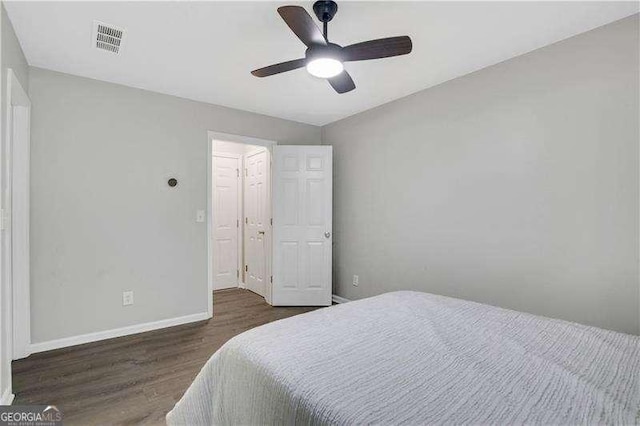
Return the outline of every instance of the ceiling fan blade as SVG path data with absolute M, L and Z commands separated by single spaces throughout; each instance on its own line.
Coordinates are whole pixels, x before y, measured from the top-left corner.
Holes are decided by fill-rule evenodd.
M 306 63 L 306 58 L 301 58 L 303 59 L 298 59 L 281 63 L 275 64 L 252 71 L 251 74 L 257 77 L 265 77 L 285 72 L 304 67 Z
M 304 8 L 299 6 L 282 6 L 277 9 L 280 15 L 290 28 L 303 43 L 308 47 L 312 45 L 326 45 L 327 43 L 320 29 L 316 26 L 312 18 Z
M 354 61 L 375 59 L 403 55 L 412 52 L 412 42 L 409 36 L 394 37 L 372 40 L 343 47 L 342 52 L 344 56 L 344 61 Z
M 329 82 L 334 89 L 340 94 L 348 92 L 352 90 L 356 87 L 354 82 L 349 74 L 345 70 L 336 76 L 328 79 Z

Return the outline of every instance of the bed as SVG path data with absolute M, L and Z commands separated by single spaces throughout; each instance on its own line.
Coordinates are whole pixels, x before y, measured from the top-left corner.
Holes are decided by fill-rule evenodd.
M 182 398 L 166 418 L 169 425 L 240 424 L 524 424 L 635 424 L 640 422 L 640 337 L 426 293 L 401 291 L 325 308 L 258 327 L 233 338 L 211 357 Z

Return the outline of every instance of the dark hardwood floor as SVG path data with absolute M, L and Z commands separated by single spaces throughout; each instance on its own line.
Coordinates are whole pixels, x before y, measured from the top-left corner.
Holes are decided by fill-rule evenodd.
M 260 297 L 246 290 L 233 289 L 214 292 L 214 318 L 207 321 L 41 353 L 13 362 L 13 386 L 16 397 L 14 404 L 43 404 L 56 405 L 63 410 L 64 424 L 164 424 L 164 417 L 184 393 L 204 364 L 217 349 L 233 336 L 259 325 L 316 309 L 312 307 L 271 307 Z

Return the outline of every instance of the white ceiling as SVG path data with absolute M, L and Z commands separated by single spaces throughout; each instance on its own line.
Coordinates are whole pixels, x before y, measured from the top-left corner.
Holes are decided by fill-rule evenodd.
M 6 8 L 30 65 L 77 75 L 317 125 L 323 125 L 622 18 L 638 12 L 639 2 L 339 2 L 339 12 L 329 26 L 329 39 L 342 45 L 378 38 L 405 34 L 412 37 L 414 48 L 410 55 L 394 58 L 345 64 L 357 86 L 356 91 L 337 95 L 326 82 L 308 75 L 304 69 L 261 79 L 249 75 L 251 70 L 277 62 L 303 57 L 305 48 L 276 13 L 276 7 L 286 4 L 301 4 L 311 13 L 312 3 L 292 3 L 284 0 L 276 2 L 5 2 Z M 94 49 L 90 43 L 93 19 L 127 29 L 126 43 L 120 56 Z

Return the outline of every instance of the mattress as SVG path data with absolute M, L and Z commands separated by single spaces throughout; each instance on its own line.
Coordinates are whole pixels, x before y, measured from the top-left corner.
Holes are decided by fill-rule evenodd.
M 252 424 L 558 424 L 635 424 L 640 422 L 640 337 L 431 294 L 402 291 L 325 308 L 258 327 L 232 338 L 210 358 L 186 393 L 166 418 L 169 425 Z

